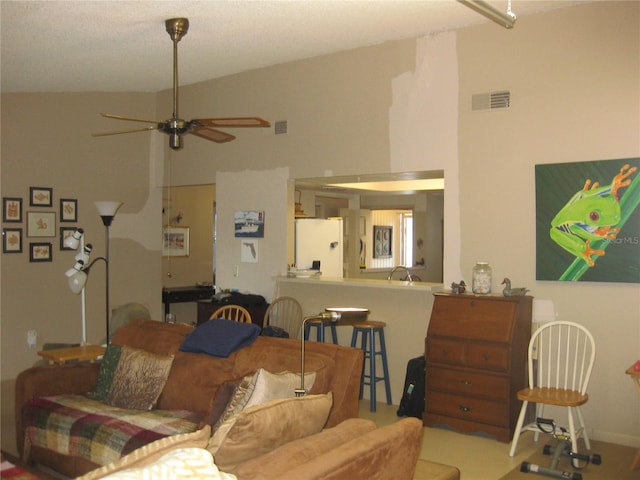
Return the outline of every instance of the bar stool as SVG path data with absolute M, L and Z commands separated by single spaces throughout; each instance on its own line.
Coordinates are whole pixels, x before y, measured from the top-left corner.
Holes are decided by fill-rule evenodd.
M 364 360 L 360 391 L 360 399 L 363 399 L 363 390 L 365 385 L 370 385 L 370 412 L 376 412 L 376 384 L 380 381 L 384 381 L 387 401 L 388 406 L 392 404 L 392 399 L 390 385 L 384 333 L 385 322 L 377 321 L 364 321 L 353 325 L 353 330 L 351 343 L 351 347 L 356 347 L 358 342 L 358 334 L 361 334 L 361 348 L 364 353 Z M 381 356 L 383 373 L 381 377 L 376 375 L 376 356 Z M 378 333 L 379 347 L 377 351 L 375 333 Z M 366 370 L 367 359 L 369 360 L 368 375 Z
M 325 343 L 325 328 L 328 327 L 330 328 L 333 344 L 338 344 L 337 336 L 336 323 L 329 320 L 315 319 L 309 319 L 305 324 L 304 339 L 309 341 L 310 331 L 312 327 L 316 329 L 316 341 Z

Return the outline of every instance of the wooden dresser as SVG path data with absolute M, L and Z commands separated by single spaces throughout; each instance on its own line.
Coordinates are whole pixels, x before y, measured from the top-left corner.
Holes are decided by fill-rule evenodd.
M 444 424 L 463 432 L 485 432 L 504 442 L 510 442 L 520 408 L 520 403 L 516 397 L 516 392 L 527 385 L 526 372 L 527 350 L 531 332 L 532 296 L 510 297 L 484 295 L 436 293 L 425 344 L 426 368 L 426 399 L 423 423 L 427 426 Z

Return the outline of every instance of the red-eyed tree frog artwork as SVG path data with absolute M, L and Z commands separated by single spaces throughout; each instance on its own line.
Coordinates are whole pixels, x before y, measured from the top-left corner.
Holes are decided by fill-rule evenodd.
M 585 281 L 606 281 L 640 283 L 640 214 L 638 207 L 640 203 L 640 159 L 627 159 L 593 162 L 579 162 L 571 164 L 536 165 L 537 245 L 537 280 Z M 546 220 L 546 240 L 541 235 L 542 225 Z M 576 192 L 575 185 L 581 185 Z

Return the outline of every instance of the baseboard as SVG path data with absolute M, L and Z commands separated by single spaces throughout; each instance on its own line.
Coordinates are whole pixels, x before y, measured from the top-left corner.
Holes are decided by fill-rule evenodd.
M 599 430 L 593 430 L 589 437 L 595 440 L 627 446 L 633 447 L 640 448 L 640 437 L 612 432 L 603 431 Z

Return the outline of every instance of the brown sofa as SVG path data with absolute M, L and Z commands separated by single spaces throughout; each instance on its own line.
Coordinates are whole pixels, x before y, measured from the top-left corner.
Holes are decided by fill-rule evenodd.
M 260 337 L 251 345 L 236 351 L 226 358 L 177 351 L 186 336 L 194 327 L 182 324 L 171 324 L 147 320 L 137 320 L 115 331 L 112 342 L 117 345 L 126 345 L 159 354 L 175 354 L 170 374 L 155 408 L 163 410 L 188 410 L 205 414 L 209 411 L 211 401 L 222 384 L 230 380 L 236 380 L 255 371 L 261 367 L 274 372 L 286 370 L 300 371 L 300 342 L 295 340 L 266 337 Z M 306 349 L 305 370 L 316 372 L 316 380 L 310 393 L 333 392 L 333 404 L 327 422 L 328 427 L 336 425 L 346 418 L 358 417 L 359 397 L 359 382 L 362 365 L 362 351 L 340 346 L 310 342 Z M 95 388 L 99 372 L 99 363 L 80 363 L 73 365 L 59 365 L 34 367 L 20 373 L 16 381 L 16 416 L 17 448 L 22 456 L 25 438 L 22 417 L 23 405 L 32 398 L 64 394 L 85 394 Z M 52 450 L 34 446 L 30 449 L 29 460 L 42 464 L 67 476 L 74 477 L 101 466 L 84 459 L 60 454 Z
M 280 479 L 292 478 L 303 479 L 386 479 L 409 480 L 413 478 L 423 429 L 418 419 L 404 419 L 391 426 L 376 429 L 372 421 L 354 418 L 358 416 L 360 378 L 363 359 L 361 350 L 310 341 L 306 347 L 305 370 L 316 372 L 316 378 L 308 399 L 322 397 L 322 393 L 331 392 L 331 402 L 324 431 L 255 453 L 254 457 L 228 467 L 239 480 Z M 252 373 L 261 367 L 274 372 L 285 370 L 300 371 L 300 341 L 261 336 L 252 344 L 233 353 L 227 358 L 178 351 L 180 344 L 193 327 L 150 321 L 135 321 L 115 332 L 113 344 L 126 345 L 155 353 L 176 355 L 167 381 L 156 407 L 163 410 L 183 409 L 201 413 L 204 419 L 211 406 L 211 402 L 226 381 L 235 380 Z M 22 456 L 25 435 L 21 412 L 24 404 L 34 397 L 67 394 L 85 394 L 95 388 L 100 364 L 80 363 L 73 365 L 38 366 L 22 372 L 16 382 L 16 405 L 17 445 Z M 135 466 L 156 459 L 160 453 L 187 447 L 208 448 L 211 438 L 208 426 L 178 440 L 178 436 L 168 437 L 133 452 L 120 460 L 118 468 Z M 69 477 L 76 477 L 101 466 L 83 458 L 64 455 L 42 447 L 31 446 L 29 460 L 46 466 Z M 420 478 L 455 480 L 460 477 L 456 469 L 427 462 L 425 471 L 434 472 Z M 248 438 L 254 437 L 252 423 L 248 422 Z M 110 464 L 100 470 L 107 474 L 115 464 Z M 89 478 L 100 478 L 104 474 L 94 475 Z M 299 416 L 295 424 L 302 422 Z

